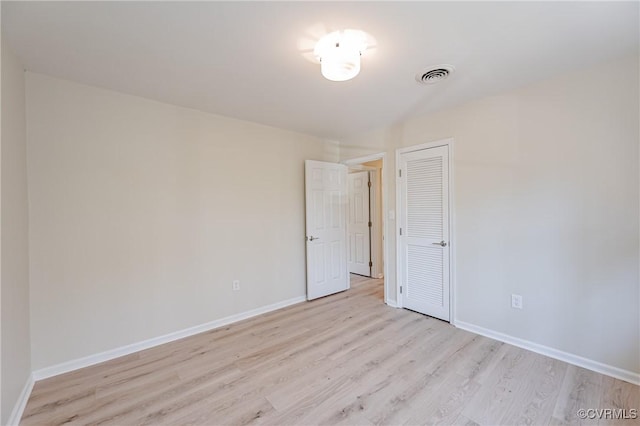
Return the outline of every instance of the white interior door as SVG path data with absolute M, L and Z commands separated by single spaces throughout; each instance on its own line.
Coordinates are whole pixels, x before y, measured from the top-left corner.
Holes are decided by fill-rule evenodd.
M 348 196 L 349 200 L 348 211 L 348 262 L 349 272 L 366 276 L 371 276 L 371 256 L 370 233 L 371 228 L 370 207 L 370 175 L 368 171 L 363 171 L 348 174 Z
M 450 316 L 450 287 L 449 268 L 450 258 L 449 235 L 449 201 L 448 146 L 443 146 L 400 154 L 400 189 L 401 211 L 400 225 L 402 234 L 399 238 L 401 267 L 402 302 L 403 307 L 448 321 Z
M 307 299 L 310 300 L 349 289 L 349 278 L 347 266 L 347 169 L 346 165 L 308 160 L 305 163 L 306 230 L 307 280 Z

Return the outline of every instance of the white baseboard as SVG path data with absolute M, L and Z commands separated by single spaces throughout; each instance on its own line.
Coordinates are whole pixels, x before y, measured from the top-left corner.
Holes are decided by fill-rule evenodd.
M 23 414 L 34 385 L 34 379 L 33 375 L 30 375 L 27 380 L 18 399 L 8 420 L 7 426 L 18 426 Z
M 398 308 L 398 306 L 396 302 L 391 300 L 386 300 L 385 303 L 389 306 L 394 308 Z
M 485 328 L 469 323 L 457 320 L 454 325 L 461 329 L 506 343 L 562 361 L 600 373 L 631 383 L 636 385 L 640 385 L 640 374 L 579 356 L 556 349 Z
M 195 326 L 143 341 L 110 350 L 37 370 L 33 372 L 33 380 L 40 380 L 58 375 L 113 359 L 163 344 L 204 332 L 259 315 L 283 308 L 291 305 L 306 301 L 306 296 L 301 296 L 276 303 Z

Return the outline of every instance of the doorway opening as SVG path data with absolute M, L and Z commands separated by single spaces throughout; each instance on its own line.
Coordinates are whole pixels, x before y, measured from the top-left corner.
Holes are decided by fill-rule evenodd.
M 367 286 L 373 289 L 377 288 L 381 290 L 381 299 L 387 304 L 387 291 L 384 278 L 386 274 L 386 251 L 385 234 L 386 224 L 384 218 L 385 207 L 384 196 L 384 183 L 385 153 L 381 153 L 353 159 L 343 162 L 348 167 L 347 184 L 347 262 L 351 286 Z

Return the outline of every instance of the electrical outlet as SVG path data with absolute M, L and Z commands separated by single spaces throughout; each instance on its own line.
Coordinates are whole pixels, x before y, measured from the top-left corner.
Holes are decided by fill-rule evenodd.
M 232 284 L 232 287 L 233 291 L 239 291 L 240 289 L 240 281 L 238 280 L 234 280 Z
M 523 303 L 522 296 L 520 295 L 512 294 L 511 297 L 511 304 L 512 308 L 518 309 L 522 309 L 523 307 Z

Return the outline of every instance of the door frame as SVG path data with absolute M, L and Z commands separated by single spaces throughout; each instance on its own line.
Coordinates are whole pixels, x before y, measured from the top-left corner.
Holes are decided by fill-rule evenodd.
M 408 147 L 396 149 L 395 161 L 396 165 L 395 169 L 396 185 L 396 208 L 397 212 L 396 229 L 396 290 L 398 307 L 403 308 L 403 294 L 399 291 L 402 284 L 402 273 L 403 255 L 400 244 L 399 231 L 400 233 L 400 220 L 403 216 L 405 207 L 401 204 L 401 181 L 398 179 L 400 167 L 400 158 L 402 154 L 433 148 L 445 146 L 448 148 L 448 173 L 449 225 L 449 243 L 447 247 L 449 251 L 449 323 L 455 326 L 456 318 L 455 311 L 456 287 L 455 267 L 456 261 L 455 255 L 456 239 L 455 226 L 454 171 L 454 141 L 453 137 Z
M 388 236 L 389 226 L 386 213 L 388 202 L 385 188 L 387 187 L 387 180 L 384 176 L 388 174 L 387 167 L 387 152 L 378 153 L 342 161 L 344 165 L 351 166 L 377 160 L 382 160 L 382 171 L 381 175 L 382 195 L 380 200 L 375 196 L 375 201 L 381 204 L 382 217 L 379 218 L 382 227 L 383 245 L 383 255 L 384 297 L 384 303 L 395 308 L 395 303 L 389 303 L 387 286 L 389 274 L 389 262 L 391 249 Z M 377 205 L 372 209 L 377 209 Z M 378 174 L 376 169 L 375 174 Z M 374 249 L 372 245 L 372 250 Z

